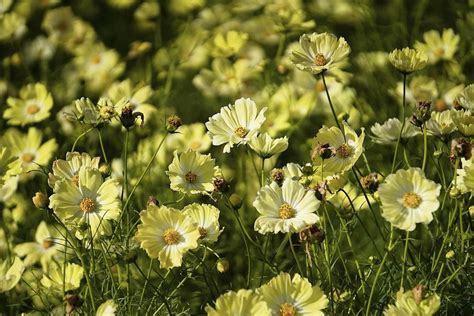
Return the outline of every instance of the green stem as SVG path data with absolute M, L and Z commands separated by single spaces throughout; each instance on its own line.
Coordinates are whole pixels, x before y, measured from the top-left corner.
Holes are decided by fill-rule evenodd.
M 76 146 L 78 141 L 83 137 L 93 130 L 95 128 L 93 127 L 90 128 L 84 132 L 79 135 L 74 142 L 72 148 L 71 147 L 71 152 L 74 152 Z
M 296 261 L 299 272 L 302 277 L 304 276 L 303 271 L 302 269 L 299 261 L 295 251 L 291 236 L 291 233 L 288 233 L 288 237 L 291 251 L 293 255 L 295 261 Z
M 407 230 L 406 235 L 405 244 L 404 249 L 402 267 L 402 272 L 400 284 L 400 291 L 404 290 L 403 289 L 404 279 L 405 275 L 406 263 L 407 252 L 408 248 L 409 236 L 410 232 L 408 231 Z
M 100 129 L 96 129 L 98 130 L 99 141 L 102 153 L 105 163 L 108 163 L 107 155 L 106 155 L 104 147 L 102 138 Z
M 425 171 L 427 160 L 427 156 L 428 152 L 427 147 L 428 146 L 427 139 L 427 133 L 426 126 L 424 126 L 422 127 L 423 133 L 423 156 L 422 167 L 422 171 Z
M 341 127 L 338 120 L 335 110 L 330 97 L 325 78 L 324 72 L 321 73 L 321 74 L 327 97 L 334 119 L 338 128 L 342 131 Z M 343 134 L 345 137 L 344 133 Z
M 392 162 L 391 173 L 394 171 L 397 157 L 398 150 L 401 139 L 402 134 L 405 126 L 405 113 L 406 93 L 406 88 L 407 74 L 403 73 L 403 96 L 401 110 L 401 118 L 400 118 L 402 126 L 401 127 L 398 137 Z
M 377 271 L 376 274 L 375 278 L 372 285 L 370 294 L 366 309 L 366 316 L 369 316 L 374 293 L 375 293 L 376 285 L 381 273 L 387 259 L 387 258 L 393 247 L 393 243 L 394 229 L 392 225 L 391 228 L 389 240 L 389 244 L 383 258 Z

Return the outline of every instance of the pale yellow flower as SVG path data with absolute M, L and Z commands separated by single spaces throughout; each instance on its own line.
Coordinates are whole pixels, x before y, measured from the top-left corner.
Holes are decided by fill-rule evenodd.
M 175 150 L 173 162 L 169 165 L 167 173 L 170 179 L 170 186 L 172 190 L 182 192 L 186 194 L 203 194 L 211 192 L 214 190 L 213 181 L 214 176 L 217 171 L 217 167 L 215 165 L 215 161 L 210 154 L 204 155 L 194 151 L 189 151 L 179 154 Z
M 256 294 L 251 290 L 242 289 L 236 292 L 230 291 L 217 298 L 214 308 L 209 305 L 207 305 L 205 309 L 208 316 L 233 316 L 237 315 L 256 316 L 271 316 L 272 313 L 266 302 L 260 296 Z
M 433 135 L 439 136 L 448 135 L 457 130 L 456 126 L 453 121 L 453 116 L 457 114 L 455 114 L 454 110 L 444 110 L 446 111 L 438 112 L 434 111 L 431 113 L 431 117 L 426 123 L 425 122 L 428 134 Z
M 311 34 L 303 34 L 299 39 L 300 47 L 292 52 L 292 60 L 297 68 L 303 71 L 307 71 L 315 75 L 330 70 L 342 68 L 348 64 L 347 57 L 352 50 L 343 37 L 337 38 L 334 34 L 328 33 L 313 33 Z
M 429 224 L 433 219 L 433 213 L 439 208 L 440 204 L 438 198 L 441 189 L 440 185 L 426 178 L 421 169 L 417 168 L 411 168 L 407 170 L 399 170 L 394 174 L 390 174 L 380 186 L 378 192 L 381 202 L 382 216 L 394 226 L 400 229 L 408 231 L 413 231 L 416 227 L 417 223 Z
M 51 95 L 43 84 L 39 83 L 33 84 L 29 84 L 21 89 L 19 94 L 20 98 L 9 97 L 6 103 L 10 106 L 4 112 L 3 117 L 8 120 L 8 125 L 25 125 L 39 122 L 47 119 L 50 115 L 50 111 L 53 106 L 53 100 Z
M 389 61 L 396 69 L 405 74 L 408 74 L 417 70 L 423 69 L 426 65 L 428 61 L 428 58 L 426 54 L 417 50 L 406 47 L 407 48 L 393 50 L 389 55 Z
M 470 111 L 456 111 L 452 118 L 454 123 L 459 131 L 465 136 L 474 136 L 474 117 Z
M 417 41 L 414 46 L 417 49 L 427 54 L 430 63 L 433 64 L 437 63 L 440 60 L 452 60 L 454 55 L 458 49 L 458 45 L 460 40 L 460 36 L 455 34 L 452 29 L 444 29 L 441 35 L 437 30 L 431 30 L 423 34 L 424 43 Z
M 96 316 L 114 316 L 118 307 L 116 303 L 111 299 L 110 299 L 101 304 L 98 308 L 96 314 Z
M 141 224 L 139 226 L 135 238 L 140 242 L 141 248 L 145 249 L 150 258 L 157 258 L 160 262 L 160 267 L 166 269 L 181 266 L 183 257 L 187 250 L 198 248 L 198 240 L 201 236 L 197 224 L 189 217 L 178 210 L 164 206 L 149 205 L 148 208 L 140 213 Z
M 465 109 L 470 111 L 474 111 L 474 84 L 469 84 L 471 85 L 466 86 L 456 99 L 456 100 L 460 106 L 461 106 Z
M 212 52 L 213 56 L 218 57 L 228 57 L 237 54 L 240 50 L 246 43 L 248 38 L 248 34 L 232 30 L 224 34 L 219 32 L 215 37 L 213 43 L 213 48 Z
M 41 284 L 47 288 L 56 291 L 63 291 L 64 286 L 65 291 L 69 291 L 74 290 L 79 288 L 82 278 L 83 278 L 84 270 L 82 266 L 72 263 L 66 263 L 65 267 L 61 264 L 55 263 L 53 261 L 43 275 L 41 280 Z
M 191 218 L 193 222 L 197 224 L 200 235 L 200 240 L 205 242 L 212 243 L 216 242 L 222 230 L 220 229 L 219 220 L 220 211 L 214 206 L 207 204 L 202 204 L 194 203 L 186 206 L 183 210 L 183 214 Z
M 282 188 L 275 182 L 261 188 L 258 193 L 253 205 L 261 215 L 256 219 L 254 229 L 262 234 L 271 233 L 295 233 L 319 221 L 319 216 L 315 214 L 321 202 L 316 199 L 314 192 L 310 190 L 306 190 L 299 182 L 288 179 L 283 182 Z
M 430 316 L 434 315 L 439 310 L 441 302 L 440 297 L 436 294 L 434 294 L 418 301 L 414 294 L 413 290 L 409 290 L 405 292 L 401 291 L 397 292 L 397 296 L 396 300 L 395 305 L 389 305 L 387 309 L 383 312 L 385 316 Z
M 2 293 L 11 290 L 20 280 L 25 269 L 25 267 L 21 259 L 17 257 L 13 257 L 12 262 L 10 262 L 7 260 L 3 261 L 0 265 L 0 293 Z
M 78 174 L 81 167 L 83 166 L 98 170 L 99 166 L 100 157 L 96 157 L 92 158 L 89 154 L 85 153 L 71 152 L 66 153 L 66 160 L 60 159 L 53 161 L 52 169 L 52 173 L 49 173 L 48 178 L 48 184 L 51 188 L 55 189 L 55 183 L 61 180 L 65 179 L 74 183 L 78 184 Z
M 257 289 L 257 293 L 261 295 L 269 307 L 272 311 L 272 315 L 278 315 L 291 316 L 302 315 L 323 316 L 324 314 L 322 310 L 326 308 L 329 302 L 326 296 L 322 291 L 319 286 L 312 286 L 308 280 L 295 273 L 292 279 L 290 274 L 285 272 L 280 272 L 280 274 L 273 278 L 266 284 Z
M 21 169 L 22 162 L 17 156 L 13 156 L 11 151 L 8 147 L 0 145 L 0 187 L 4 185 L 6 181 L 15 176 L 21 173 L 22 167 Z
M 390 118 L 382 124 L 376 123 L 371 127 L 371 137 L 375 143 L 384 144 L 393 144 L 397 142 L 398 136 L 402 127 L 402 123 L 396 118 Z M 421 134 L 420 130 L 414 127 L 414 125 L 410 123 L 408 119 L 406 119 L 401 138 L 406 140 L 414 137 Z
M 288 138 L 286 137 L 278 138 L 274 139 L 267 133 L 261 133 L 256 137 L 252 138 L 249 143 L 251 149 L 256 152 L 259 157 L 264 158 L 269 158 L 284 151 L 288 148 Z
M 235 105 L 231 105 L 221 108 L 220 112 L 212 116 L 206 124 L 210 136 L 212 140 L 213 145 L 217 146 L 225 144 L 223 151 L 225 153 L 229 153 L 231 149 L 235 145 L 245 144 L 257 134 L 259 129 L 265 120 L 264 114 L 267 108 L 265 108 L 258 112 L 255 102 L 250 99 L 241 98 L 235 101 Z
M 203 123 L 197 122 L 199 123 L 195 123 L 187 125 L 182 125 L 175 133 L 168 135 L 166 141 L 166 145 L 168 149 L 175 150 L 182 152 L 190 150 L 200 152 L 202 153 L 208 151 L 211 145 L 211 140 L 209 136 L 206 132 L 206 128 Z

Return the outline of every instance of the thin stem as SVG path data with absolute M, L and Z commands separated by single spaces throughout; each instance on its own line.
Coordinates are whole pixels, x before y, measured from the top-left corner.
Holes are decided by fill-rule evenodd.
M 233 213 L 237 220 L 239 224 L 242 239 L 243 239 L 247 254 L 247 272 L 246 287 L 248 288 L 250 284 L 251 268 L 251 261 L 250 250 L 247 242 L 247 238 L 251 240 L 249 236 L 246 237 L 246 232 L 241 221 L 236 209 Z
M 303 271 L 302 269 L 299 261 L 295 251 L 291 236 L 291 233 L 288 233 L 288 237 L 291 251 L 293 255 L 295 261 L 296 261 L 299 272 L 301 276 L 304 276 Z
M 325 89 L 327 97 L 331 110 L 332 113 L 335 121 L 338 128 L 342 131 L 341 127 L 338 120 L 334 107 L 331 100 L 327 86 L 325 79 L 324 71 L 323 73 L 322 71 L 321 75 Z
M 95 128 L 93 127 L 90 128 L 78 136 L 73 144 L 72 149 L 71 147 L 71 152 L 74 152 L 76 146 L 78 141 L 83 137 L 93 130 Z
M 381 263 L 376 273 L 376 275 L 372 285 L 370 294 L 366 309 L 366 314 L 364 315 L 369 316 L 370 314 L 370 310 L 373 298 L 374 292 L 375 294 L 376 285 L 381 273 L 387 259 L 387 258 L 393 247 L 393 243 L 394 229 L 392 225 L 391 228 L 389 241 L 389 244 L 387 248 Z
M 406 84 L 407 74 L 403 73 L 403 95 L 400 119 L 402 124 L 398 137 L 392 162 L 391 173 L 394 171 L 397 157 L 398 150 L 401 139 L 402 134 L 405 126 L 405 113 L 406 93 Z
M 423 133 L 423 156 L 422 167 L 422 171 L 425 171 L 427 160 L 427 156 L 428 152 L 427 147 L 428 147 L 427 138 L 427 133 L 426 126 L 424 126 L 422 127 Z
M 404 249 L 402 267 L 402 272 L 400 284 L 400 289 L 402 292 L 403 288 L 405 274 L 406 264 L 407 251 L 408 249 L 409 236 L 410 232 L 408 231 L 407 230 L 406 235 L 405 244 Z
M 105 163 L 108 163 L 107 155 L 106 155 L 103 142 L 101 134 L 101 131 L 98 127 L 97 132 L 98 130 L 99 141 L 102 153 Z

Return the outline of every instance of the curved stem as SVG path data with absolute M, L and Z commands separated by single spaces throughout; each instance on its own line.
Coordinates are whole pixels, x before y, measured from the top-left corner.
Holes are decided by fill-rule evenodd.
M 74 152 L 76 146 L 78 141 L 83 137 L 93 130 L 95 128 L 93 127 L 90 128 L 78 136 L 74 142 L 72 148 L 71 147 L 71 152 Z
M 327 97 L 331 110 L 332 113 L 335 121 L 338 128 L 342 131 L 341 127 L 338 120 L 334 107 L 331 100 L 327 86 L 325 79 L 325 76 L 323 71 L 321 74 Z

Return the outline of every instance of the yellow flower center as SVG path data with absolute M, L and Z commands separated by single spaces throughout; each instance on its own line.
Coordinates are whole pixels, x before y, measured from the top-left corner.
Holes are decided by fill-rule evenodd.
M 418 208 L 422 201 L 422 198 L 417 194 L 413 192 L 407 192 L 409 193 L 405 193 L 403 197 L 403 205 L 408 208 Z
M 94 64 L 99 64 L 101 62 L 101 58 L 100 54 L 97 54 L 91 58 L 91 62 Z
M 328 61 L 326 59 L 324 55 L 320 53 L 318 53 L 314 58 L 314 64 L 318 66 L 322 66 L 326 65 Z
M 191 143 L 189 147 L 193 150 L 196 151 L 201 147 L 201 143 L 197 141 L 195 141 Z
M 445 52 L 444 48 L 440 47 L 436 49 L 433 52 L 434 55 L 438 57 L 439 57 L 443 56 Z
M 88 213 L 93 212 L 96 208 L 96 202 L 90 198 L 83 198 L 79 206 L 80 206 L 80 210 L 84 212 L 84 213 Z
M 352 147 L 345 143 L 344 143 L 336 149 L 336 155 L 340 157 L 341 158 L 347 158 L 351 156 L 353 152 L 353 151 Z
M 53 240 L 54 239 L 48 238 L 47 238 L 43 240 L 42 245 L 44 249 L 47 249 L 51 247 L 55 244 Z
M 295 215 L 295 209 L 285 202 L 285 203 L 282 204 L 279 209 L 279 215 L 281 219 L 286 219 L 293 218 Z
M 246 128 L 242 127 L 238 127 L 234 132 L 238 137 L 243 138 L 247 135 L 249 131 Z
M 174 228 L 168 228 L 170 229 L 166 229 L 163 234 L 162 237 L 164 241 L 167 245 L 172 245 L 177 244 L 181 236 Z
M 196 182 L 197 179 L 197 175 L 194 173 L 190 171 L 185 175 L 185 180 L 190 183 L 192 183 Z
M 198 228 L 200 235 L 201 238 L 205 238 L 207 237 L 207 233 L 208 233 L 206 229 L 201 227 Z
M 79 184 L 79 177 L 78 175 L 74 175 L 71 179 L 71 180 L 78 188 Z
M 31 115 L 35 114 L 40 111 L 40 107 L 39 106 L 35 104 L 32 104 L 28 106 L 27 105 L 26 112 Z
M 33 161 L 35 157 L 35 155 L 31 153 L 25 153 L 22 155 L 22 159 L 24 162 L 28 162 L 28 163 Z
M 292 304 L 288 303 L 285 303 L 280 305 L 280 316 L 295 316 L 297 312 L 296 307 Z

